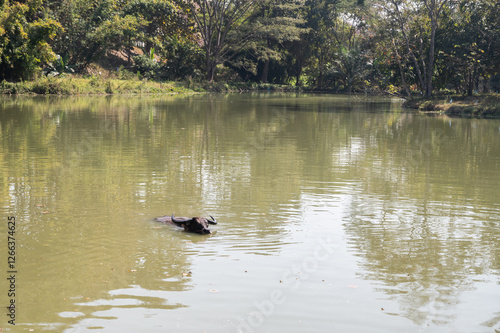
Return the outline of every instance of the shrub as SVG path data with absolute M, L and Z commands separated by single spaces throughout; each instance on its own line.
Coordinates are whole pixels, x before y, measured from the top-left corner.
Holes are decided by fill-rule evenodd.
M 160 65 L 153 59 L 144 55 L 134 56 L 133 59 L 135 64 L 134 67 L 137 71 L 141 73 L 144 77 L 149 78 L 153 78 L 158 76 L 158 72 L 160 71 Z
M 113 90 L 112 86 L 111 81 L 107 81 L 106 88 L 105 87 L 105 92 L 108 94 L 113 94 Z
M 123 65 L 121 65 L 118 70 L 118 78 L 122 80 L 133 80 L 137 79 L 137 78 L 136 74 L 129 70 L 125 69 Z

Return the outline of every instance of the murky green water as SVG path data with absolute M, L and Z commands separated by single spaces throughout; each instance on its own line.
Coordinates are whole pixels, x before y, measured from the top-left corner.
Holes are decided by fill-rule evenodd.
M 354 97 L 283 94 L 246 94 L 155 98 L 149 97 L 3 98 L 0 102 L 0 215 L 3 221 L 0 237 L 0 299 L 4 314 L 0 320 L 2 331 L 25 332 L 500 332 L 500 121 L 434 118 L 402 111 L 397 100 Z M 154 217 L 175 212 L 177 216 L 215 216 L 219 221 L 210 236 L 196 235 L 150 221 Z M 15 216 L 15 297 L 8 297 L 8 219 Z M 9 325 L 6 306 L 15 298 L 15 326 Z

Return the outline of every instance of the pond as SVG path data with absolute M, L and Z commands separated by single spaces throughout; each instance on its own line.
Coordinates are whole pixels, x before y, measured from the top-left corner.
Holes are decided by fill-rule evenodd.
M 338 96 L 303 94 L 251 93 L 247 94 L 174 96 L 38 97 L 0 98 L 0 212 L 2 217 L 0 299 L 4 312 L 0 324 L 3 331 L 84 332 L 491 332 L 500 332 L 500 121 L 430 117 L 402 109 L 400 100 L 360 96 Z M 214 216 L 218 221 L 210 235 L 199 235 L 153 221 L 154 217 L 174 214 L 178 216 Z

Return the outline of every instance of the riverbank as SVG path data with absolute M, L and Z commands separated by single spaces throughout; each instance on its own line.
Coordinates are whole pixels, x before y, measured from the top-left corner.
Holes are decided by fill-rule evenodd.
M 0 83 L 0 94 L 25 94 L 48 95 L 83 95 L 140 94 L 169 94 L 192 93 L 204 91 L 196 87 L 189 87 L 189 84 L 184 82 L 162 82 L 140 79 L 124 79 L 104 78 L 96 75 L 87 77 L 76 77 L 72 76 L 64 77 L 46 77 L 31 81 L 25 81 L 12 83 L 4 81 Z
M 435 97 L 431 99 L 417 99 L 409 100 L 404 103 L 405 107 L 419 110 L 420 112 L 434 114 L 444 114 L 453 117 L 476 118 L 500 118 L 500 94 L 491 93 L 475 96 L 468 96 L 452 95 Z
M 99 95 L 126 94 L 184 94 L 210 92 L 235 92 L 258 91 L 300 91 L 302 88 L 293 86 L 246 82 L 236 82 L 232 83 L 220 82 L 201 82 L 189 80 L 183 81 L 167 81 L 163 82 L 151 80 L 135 78 L 120 79 L 116 78 L 108 78 L 95 75 L 84 77 L 75 76 L 55 77 L 45 77 L 31 81 L 25 81 L 12 83 L 6 81 L 0 82 L 0 94 L 9 95 Z
M 7 95 L 102 95 L 169 94 L 190 94 L 212 92 L 238 92 L 261 91 L 298 92 L 310 90 L 300 87 L 265 83 L 247 82 L 203 82 L 191 80 L 179 81 L 167 81 L 163 82 L 135 77 L 116 78 L 97 75 L 81 76 L 68 75 L 57 77 L 45 77 L 31 81 L 13 82 L 0 81 L 0 94 Z M 454 117 L 500 118 L 500 94 L 491 93 L 477 96 L 444 95 L 428 99 L 412 99 L 405 102 L 404 107 L 418 110 L 428 114 L 443 114 Z

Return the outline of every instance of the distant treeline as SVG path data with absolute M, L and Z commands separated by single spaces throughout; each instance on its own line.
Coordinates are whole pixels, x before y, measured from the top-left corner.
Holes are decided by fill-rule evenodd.
M 294 85 L 341 92 L 370 91 L 386 91 L 408 95 L 417 93 L 427 97 L 438 91 L 465 94 L 500 90 L 500 2 L 496 0 L 179 0 L 32 0 L 18 1 L 0 0 L 0 80 L 14 81 L 29 80 L 43 75 L 55 76 L 67 73 L 84 73 L 89 65 L 107 60 L 109 65 L 121 61 L 125 69 L 139 76 L 159 80 L 245 81 Z

